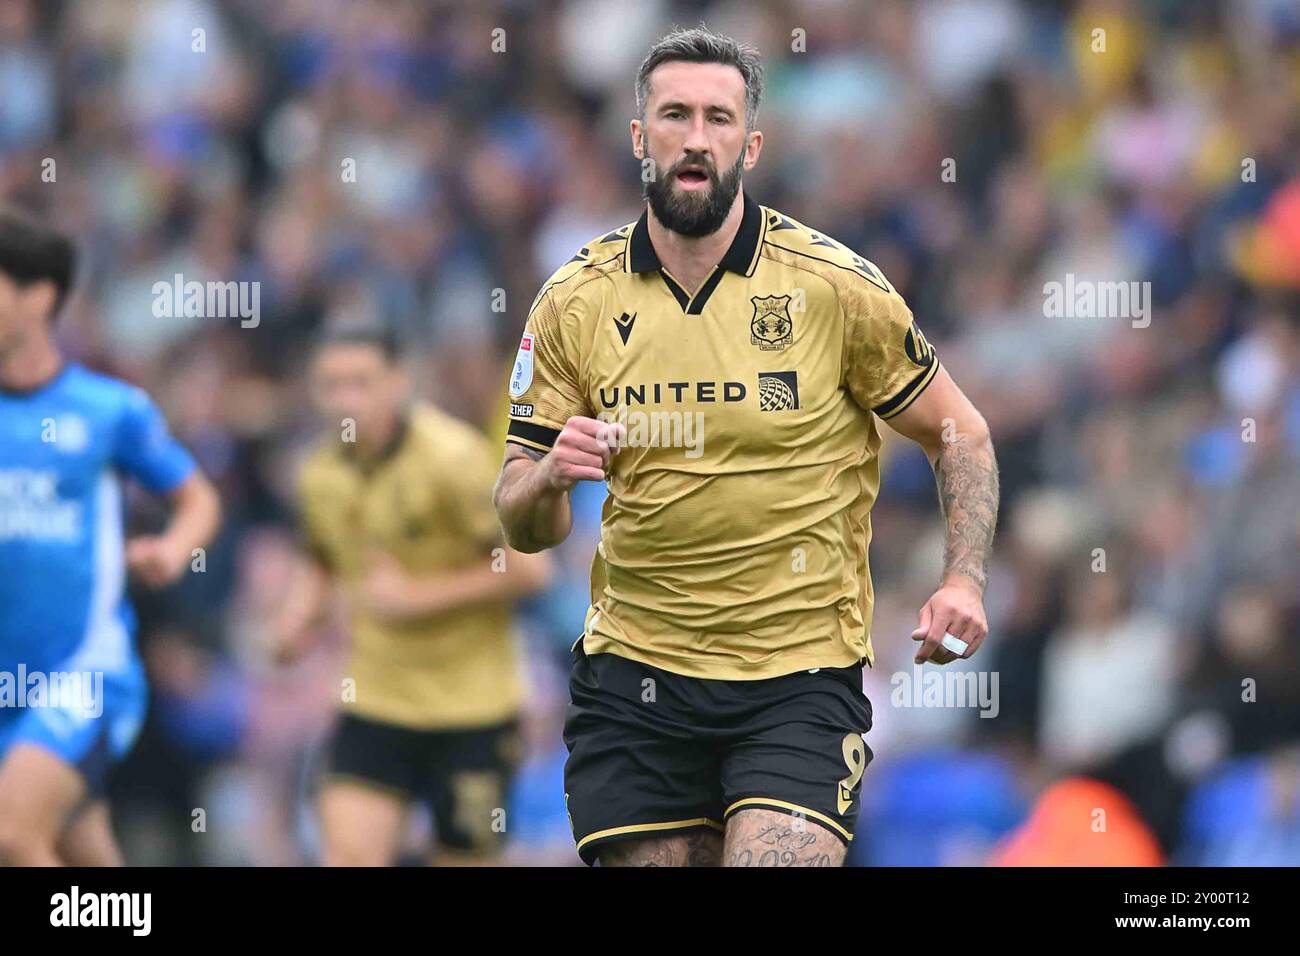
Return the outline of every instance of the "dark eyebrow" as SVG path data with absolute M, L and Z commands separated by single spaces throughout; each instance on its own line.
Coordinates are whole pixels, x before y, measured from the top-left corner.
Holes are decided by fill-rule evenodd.
M 671 101 L 660 105 L 657 112 L 661 113 L 672 110 L 676 110 L 684 112 L 689 112 L 691 108 L 688 104 L 680 101 Z M 705 113 L 724 113 L 729 117 L 733 117 L 737 114 L 728 106 L 714 104 L 705 107 Z

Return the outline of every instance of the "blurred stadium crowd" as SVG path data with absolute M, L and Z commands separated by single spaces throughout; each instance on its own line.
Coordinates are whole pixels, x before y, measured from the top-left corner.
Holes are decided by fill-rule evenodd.
M 504 432 L 504 380 L 529 304 L 541 281 L 585 242 L 639 215 L 639 168 L 627 145 L 634 70 L 649 43 L 675 23 L 707 25 L 757 44 L 766 58 L 765 155 L 744 186 L 756 198 L 832 235 L 877 263 L 908 300 L 928 338 L 991 424 L 1003 475 L 1002 526 L 987 604 L 992 636 L 972 667 L 997 677 L 994 708 L 909 707 L 914 616 L 938 577 L 943 545 L 932 473 L 920 450 L 890 442 L 874 517 L 875 665 L 867 680 L 876 720 L 853 863 L 918 865 L 1088 859 L 1070 814 L 1106 807 L 1109 862 L 1300 864 L 1300 4 L 1289 0 L 880 0 L 876 2 L 399 2 L 395 0 L 0 0 L 0 197 L 41 213 L 79 237 L 87 266 L 60 333 L 70 354 L 149 388 L 224 494 L 228 521 L 202 573 L 163 595 L 136 595 L 154 693 L 147 731 L 114 782 L 115 815 L 131 862 L 292 864 L 314 860 L 313 778 L 335 698 L 343 633 L 291 669 L 273 666 L 259 635 L 284 586 L 294 543 L 293 471 L 314 428 L 302 374 L 311 333 L 332 316 L 369 311 L 401 324 L 413 346 L 421 392 L 499 437 Z M 603 489 L 584 486 L 553 588 L 519 613 L 528 652 L 527 760 L 508 809 L 512 861 L 575 862 L 560 786 L 567 650 L 580 627 Z M 260 282 L 260 320 L 154 317 L 152 285 L 180 273 L 188 279 Z M 1151 319 L 1048 316 L 1044 284 L 1077 280 L 1150 282 Z M 136 502 L 142 528 L 160 518 Z

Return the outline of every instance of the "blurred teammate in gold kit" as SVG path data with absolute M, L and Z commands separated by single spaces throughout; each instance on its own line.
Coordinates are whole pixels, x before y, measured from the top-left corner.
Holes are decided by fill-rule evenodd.
M 518 755 L 516 719 L 522 694 L 511 630 L 511 601 L 544 585 L 547 562 L 505 549 L 491 500 L 496 465 L 489 444 L 475 429 L 428 404 L 413 401 L 396 339 L 382 327 L 343 327 L 327 332 L 312 357 L 313 402 L 338 432 L 324 439 L 304 465 L 299 481 L 305 559 L 273 629 L 282 657 L 302 649 L 303 637 L 324 610 L 334 585 L 342 592 L 353 647 L 344 679 L 352 681 L 332 743 L 320 804 L 326 865 L 389 865 L 396 860 L 412 800 L 430 803 L 436 825 L 439 863 L 491 862 L 503 836 L 506 792 Z

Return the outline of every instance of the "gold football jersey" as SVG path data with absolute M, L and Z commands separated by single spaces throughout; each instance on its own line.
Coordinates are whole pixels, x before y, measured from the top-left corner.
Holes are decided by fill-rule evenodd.
M 804 669 L 847 666 L 873 657 L 869 636 L 873 598 L 868 566 L 870 512 L 879 484 L 879 418 L 889 418 L 908 407 L 934 378 L 939 363 L 903 300 L 877 268 L 840 243 L 746 197 L 741 227 L 724 258 L 692 296 L 661 266 L 649 237 L 646 216 L 591 242 L 547 281 L 532 305 L 509 383 L 511 410 L 508 441 L 545 452 L 571 415 L 621 422 L 627 430 L 626 444 L 613 459 L 583 638 L 587 654 L 610 652 L 687 676 L 722 679 L 764 679 Z
M 497 469 L 491 446 L 475 429 L 431 406 L 418 404 L 409 412 L 402 432 L 382 457 L 365 469 L 350 451 L 353 446 L 334 441 L 322 444 L 307 461 L 299 478 L 305 536 L 313 556 L 349 590 L 360 586 L 372 552 L 389 553 L 412 575 L 446 574 L 485 561 L 500 542 L 500 528 L 491 500 Z M 463 607 L 444 613 L 396 623 L 374 619 L 349 599 L 352 652 L 345 676 L 355 679 L 355 702 L 344 706 L 362 717 L 418 729 L 448 729 L 486 726 L 506 720 L 517 712 L 522 695 L 510 606 L 503 602 Z

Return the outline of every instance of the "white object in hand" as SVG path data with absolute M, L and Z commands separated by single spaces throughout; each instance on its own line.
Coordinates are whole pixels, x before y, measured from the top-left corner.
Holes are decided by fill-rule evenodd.
M 941 642 L 941 646 L 953 653 L 959 656 L 964 655 L 969 647 L 968 643 L 946 632 Z

